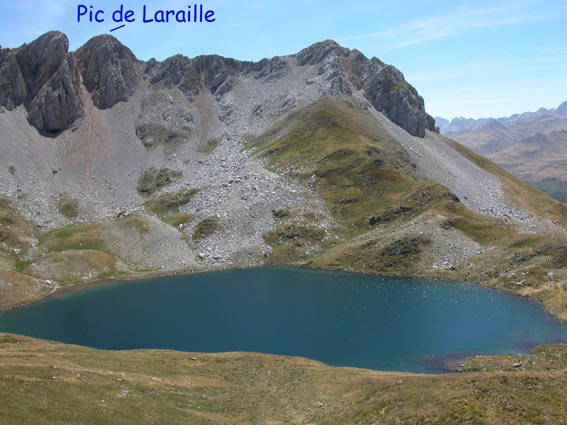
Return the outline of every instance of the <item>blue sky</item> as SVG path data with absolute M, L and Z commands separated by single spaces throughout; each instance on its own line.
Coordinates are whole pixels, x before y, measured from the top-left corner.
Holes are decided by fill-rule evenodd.
M 560 0 L 366 0 L 356 1 L 314 0 L 294 1 L 272 0 L 203 0 L 202 4 L 215 11 L 216 22 L 207 24 L 183 23 L 141 24 L 142 4 L 151 12 L 160 9 L 186 9 L 194 0 L 0 0 L 0 44 L 5 47 L 16 47 L 51 29 L 61 30 L 69 36 L 72 50 L 78 48 L 92 36 L 107 32 L 116 25 L 110 19 L 111 12 L 122 4 L 136 13 L 136 21 L 113 33 L 141 59 L 155 58 L 162 60 L 179 52 L 190 57 L 214 53 L 245 60 L 251 60 L 293 53 L 315 42 L 331 38 L 348 48 L 356 48 L 369 57 L 374 56 L 399 68 L 425 99 L 427 111 L 432 114 L 451 118 L 455 116 L 476 117 L 503 116 L 544 107 L 555 107 L 567 98 L 567 2 Z M 77 22 L 77 7 L 80 3 L 106 11 L 104 23 Z

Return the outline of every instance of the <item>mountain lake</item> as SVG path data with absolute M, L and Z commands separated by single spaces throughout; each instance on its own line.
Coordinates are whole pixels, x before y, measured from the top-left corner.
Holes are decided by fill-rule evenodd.
M 150 280 L 118 282 L 87 286 L 72 292 L 57 294 L 37 303 L 0 314 L 0 331 L 104 349 L 167 349 L 194 352 L 244 351 L 307 357 L 335 366 L 346 366 L 380 370 L 431 373 L 441 372 L 444 359 L 476 354 L 528 353 L 535 344 L 567 342 L 567 326 L 553 318 L 538 304 L 523 298 L 473 284 L 408 278 L 388 277 L 289 268 L 263 267 L 257 268 L 155 278 Z

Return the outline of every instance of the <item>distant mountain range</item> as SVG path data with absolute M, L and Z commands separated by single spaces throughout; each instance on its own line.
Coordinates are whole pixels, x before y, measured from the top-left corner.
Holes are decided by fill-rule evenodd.
M 460 117 L 449 120 L 437 116 L 436 121 L 441 133 L 460 142 L 472 150 L 490 159 L 518 177 L 545 191 L 557 199 L 567 203 L 567 100 L 556 108 L 549 109 L 541 108 L 534 112 L 528 112 L 500 118 L 467 119 Z

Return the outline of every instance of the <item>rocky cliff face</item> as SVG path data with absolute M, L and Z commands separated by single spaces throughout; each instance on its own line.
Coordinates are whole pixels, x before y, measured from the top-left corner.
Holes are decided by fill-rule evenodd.
M 75 65 L 74 56 L 68 52 L 69 43 L 67 38 L 64 34 L 57 32 L 51 32 L 42 36 L 33 42 L 25 45 L 16 50 L 4 49 L 0 54 L 0 104 L 10 110 L 23 104 L 28 112 L 28 121 L 41 132 L 52 133 L 57 133 L 70 127 L 82 113 L 83 105 L 80 95 L 80 79 Z
M 424 138 L 425 130 L 435 131 L 435 120 L 425 112 L 423 99 L 412 86 L 406 82 L 402 73 L 394 67 L 385 64 L 376 58 L 368 59 L 358 51 L 343 48 L 333 41 L 326 41 L 313 45 L 296 55 L 300 65 L 322 65 L 332 68 L 333 71 L 330 76 L 338 92 L 344 94 L 350 94 L 352 89 L 361 91 L 366 99 L 379 111 L 383 112 L 388 118 L 412 135 Z

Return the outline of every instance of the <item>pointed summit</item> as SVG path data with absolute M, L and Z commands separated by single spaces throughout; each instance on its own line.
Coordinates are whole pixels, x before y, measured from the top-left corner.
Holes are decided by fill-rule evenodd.
M 560 115 L 567 117 L 567 100 L 557 107 L 557 108 L 555 112 Z
M 344 48 L 334 41 L 329 39 L 321 42 L 316 43 L 300 51 L 296 56 L 300 65 L 314 65 L 323 62 L 328 55 L 333 52 L 340 54 L 348 53 L 348 49 Z
M 114 37 L 109 35 L 101 35 L 91 39 L 77 51 L 77 59 L 79 68 L 83 77 L 83 82 L 88 91 L 92 94 L 94 103 L 99 109 L 107 109 L 119 102 L 128 100 L 133 93 L 138 84 L 141 72 L 139 63 L 133 52 Z
M 56 134 L 70 126 L 82 113 L 82 104 L 77 83 L 78 77 L 74 63 L 73 56 L 69 51 L 69 40 L 62 32 L 54 31 L 45 34 L 35 40 L 16 49 L 4 51 L 0 56 L 0 79 L 9 83 L 2 86 L 0 94 L 0 104 L 11 110 L 20 105 L 24 104 L 28 112 L 28 122 L 41 132 L 45 134 Z

